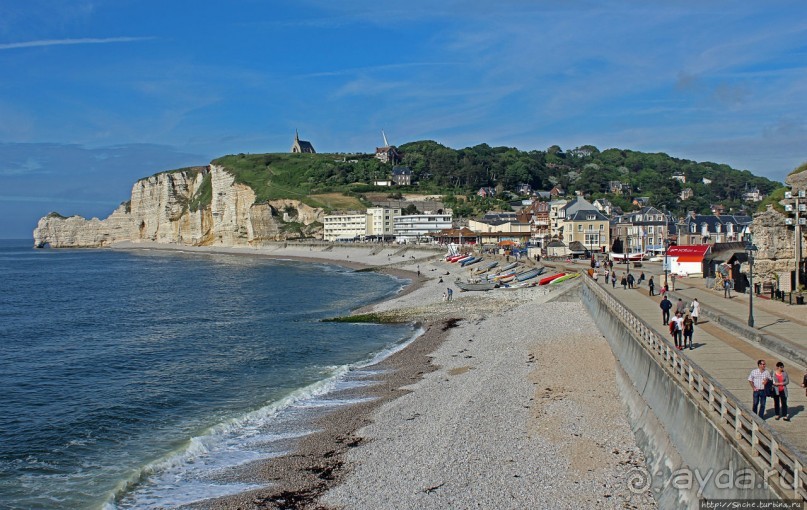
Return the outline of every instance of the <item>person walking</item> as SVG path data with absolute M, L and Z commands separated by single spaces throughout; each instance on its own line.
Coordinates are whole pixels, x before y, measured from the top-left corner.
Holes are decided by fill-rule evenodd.
M 776 363 L 776 370 L 773 372 L 772 377 L 774 392 L 773 396 L 775 411 L 775 420 L 783 419 L 785 421 L 790 421 L 788 414 L 787 401 L 787 386 L 789 383 L 789 377 L 786 371 L 785 372 L 783 362 L 780 361 Z
M 627 279 L 624 273 L 623 272 L 621 279 L 620 278 L 620 283 L 623 287 L 624 290 L 627 290 Z
M 659 305 L 662 311 L 662 317 L 663 325 L 668 325 L 670 321 L 670 311 L 673 305 L 665 295 Z
M 732 285 L 730 279 L 724 279 L 723 284 L 724 294 L 724 298 L 731 298 L 731 289 Z
M 682 341 L 683 325 L 683 318 L 680 313 L 676 312 L 675 316 L 673 318 L 670 322 L 670 332 L 673 336 L 675 347 L 679 350 L 683 349 Z
M 593 269 L 592 277 L 595 283 L 598 283 L 599 273 L 597 269 Z
M 453 300 L 453 291 L 450 287 L 448 288 L 447 289 L 447 301 L 449 301 L 449 302 Z
M 628 288 L 633 289 L 634 287 L 635 278 L 634 278 L 633 274 L 628 274 L 627 276 L 627 280 Z
M 682 299 L 683 298 L 678 298 L 678 300 L 675 307 L 675 312 L 676 314 L 680 314 L 683 316 L 686 310 L 686 306 Z
M 692 317 L 687 313 L 683 321 L 683 347 L 686 348 L 688 343 L 689 350 L 693 350 L 693 344 L 694 322 Z
M 695 325 L 699 324 L 698 323 L 698 319 L 700 314 L 700 304 L 697 298 L 695 298 L 692 303 L 691 306 L 691 314 Z
M 649 296 L 653 296 L 655 295 L 654 291 L 655 285 L 654 280 L 652 274 L 648 280 Z
M 637 287 L 640 286 L 645 279 L 645 275 L 643 271 L 642 271 L 637 281 Z
M 676 275 L 675 273 L 671 273 L 671 282 L 672 290 L 675 291 Z
M 765 407 L 767 394 L 767 385 L 771 380 L 771 375 L 766 369 L 766 361 L 761 359 L 757 363 L 757 368 L 751 371 L 748 381 L 753 391 L 753 402 L 752 411 L 757 414 L 760 418 L 764 418 Z
M 611 273 L 611 277 L 612 287 L 615 288 L 617 278 L 616 276 L 616 272 L 612 269 Z

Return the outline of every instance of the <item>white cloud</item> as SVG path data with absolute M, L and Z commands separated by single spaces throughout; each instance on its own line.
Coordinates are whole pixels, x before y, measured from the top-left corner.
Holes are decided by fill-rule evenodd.
M 12 43 L 0 44 L 0 50 L 18 49 L 25 48 L 54 46 L 65 45 L 98 44 L 136 42 L 156 39 L 153 37 L 113 37 L 111 38 L 85 38 L 63 39 L 50 39 Z

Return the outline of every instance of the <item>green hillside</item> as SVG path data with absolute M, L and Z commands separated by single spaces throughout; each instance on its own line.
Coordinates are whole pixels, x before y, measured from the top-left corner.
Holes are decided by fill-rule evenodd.
M 453 207 L 458 215 L 469 216 L 489 208 L 506 207 L 506 202 L 477 198 L 474 193 L 481 187 L 491 187 L 500 191 L 514 191 L 521 183 L 531 185 L 534 190 L 548 190 L 557 184 L 569 194 L 580 191 L 594 199 L 604 196 L 627 211 L 632 209 L 631 199 L 638 196 L 649 197 L 652 204 L 680 213 L 692 210 L 705 213 L 711 204 L 721 203 L 729 211 L 754 210 L 759 204 L 743 203 L 742 196 L 746 189 L 755 187 L 767 195 L 783 187 L 780 183 L 720 164 L 675 158 L 663 153 L 648 153 L 617 149 L 600 150 L 592 146 L 583 146 L 566 152 L 556 145 L 544 151 L 521 151 L 514 148 L 489 146 L 485 144 L 458 150 L 449 148 L 432 141 L 420 141 L 402 145 L 403 163 L 413 170 L 413 187 L 392 189 L 371 186 L 374 180 L 388 178 L 392 166 L 382 164 L 370 154 L 354 155 L 319 154 L 241 154 L 224 156 L 211 162 L 229 170 L 238 182 L 249 186 L 256 192 L 256 202 L 286 198 L 299 200 L 311 206 L 332 209 L 360 208 L 367 205 L 360 194 L 372 191 L 387 193 L 413 192 L 443 195 L 447 204 Z M 203 207 L 210 203 L 210 189 L 204 188 L 191 200 L 190 208 Z M 612 194 L 609 184 L 613 181 L 624 183 L 630 190 L 620 194 Z M 693 189 L 694 197 L 683 202 L 677 197 L 684 188 Z M 684 175 L 686 183 L 673 179 L 673 175 Z M 336 199 L 342 194 L 346 200 Z

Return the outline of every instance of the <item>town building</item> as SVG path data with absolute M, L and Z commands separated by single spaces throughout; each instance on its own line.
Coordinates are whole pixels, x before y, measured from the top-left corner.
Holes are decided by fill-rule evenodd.
M 401 208 L 373 207 L 362 213 L 354 213 L 327 215 L 323 218 L 323 237 L 324 241 L 381 240 L 393 240 L 395 235 L 394 228 L 394 218 L 401 215 Z
M 686 188 L 681 191 L 679 196 L 682 201 L 688 200 L 694 196 L 694 190 L 691 188 Z
M 628 253 L 663 253 L 665 248 L 665 240 L 669 239 L 673 220 L 671 216 L 654 207 L 647 206 L 637 211 L 617 216 L 613 219 L 610 225 L 611 239 L 623 241 L 623 249 Z
M 402 214 L 402 210 L 398 208 L 374 207 L 367 209 L 367 229 L 366 236 L 379 240 L 391 240 L 395 237 L 394 224 L 394 219 Z
M 737 215 L 699 215 L 691 212 L 675 225 L 675 233 L 678 245 L 694 245 L 724 243 L 742 240 L 744 234 L 748 232 L 748 228 L 752 221 L 751 216 Z
M 416 215 L 404 215 L 394 217 L 394 231 L 396 241 L 400 243 L 409 243 L 418 242 L 426 239 L 430 240 L 441 231 L 452 228 L 452 214 L 418 214 Z
M 298 133 L 295 129 L 295 136 L 293 144 L 291 148 L 291 153 L 309 153 L 313 154 L 316 153 L 312 144 L 308 141 L 300 140 Z
M 609 219 L 593 207 L 585 209 L 578 209 L 571 212 L 567 209 L 563 222 L 562 231 L 563 241 L 571 250 L 574 243 L 581 243 L 588 252 L 605 252 L 610 250 Z
M 491 198 L 495 197 L 496 193 L 494 188 L 490 187 L 482 187 L 478 190 L 477 195 L 484 198 Z
M 527 242 L 531 235 L 531 227 L 529 221 L 523 221 L 523 216 L 521 220 L 518 214 L 511 212 L 499 212 L 495 213 L 488 213 L 481 218 L 476 220 L 472 219 L 468 221 L 468 228 L 477 233 L 482 244 L 497 244 L 501 241 L 507 240 L 522 243 Z
M 350 241 L 362 239 L 366 235 L 367 229 L 367 214 L 363 213 L 351 213 L 347 214 L 326 215 L 323 219 L 323 239 L 330 242 L 339 241 Z
M 411 181 L 412 173 L 411 169 L 407 166 L 394 166 L 392 170 L 392 181 L 397 185 L 402 186 L 406 186 L 411 185 Z

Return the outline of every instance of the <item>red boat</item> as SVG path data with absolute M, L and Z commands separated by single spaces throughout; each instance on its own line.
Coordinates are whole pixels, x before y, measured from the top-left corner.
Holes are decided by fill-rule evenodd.
M 545 285 L 553 281 L 554 280 L 563 276 L 567 273 L 558 273 L 544 278 L 539 281 L 539 285 Z

